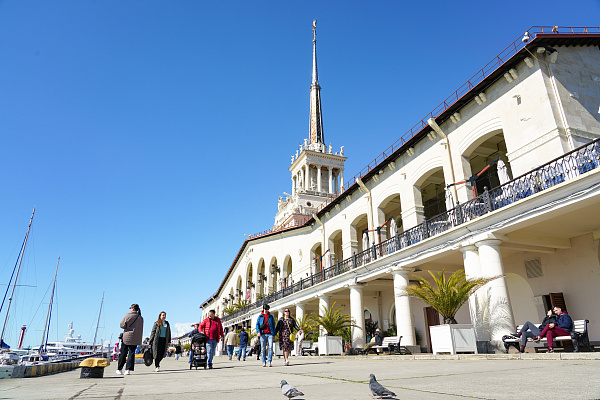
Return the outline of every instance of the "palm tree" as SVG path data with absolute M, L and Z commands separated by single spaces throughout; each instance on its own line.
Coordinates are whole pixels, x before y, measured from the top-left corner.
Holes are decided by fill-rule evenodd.
M 409 286 L 405 288 L 406 292 L 409 296 L 416 297 L 424 301 L 440 313 L 444 319 L 444 324 L 458 324 L 454 317 L 459 309 L 468 299 L 470 295 L 483 286 L 491 281 L 500 277 L 498 276 L 487 278 L 466 279 L 464 271 L 460 270 L 455 272 L 447 280 L 445 276 L 445 268 L 440 272 L 435 274 L 428 270 L 437 287 L 435 287 L 422 277 L 416 276 L 419 282 L 419 286 Z
M 343 309 L 339 309 L 335 308 L 335 302 L 328 308 L 323 305 L 323 315 L 319 315 L 318 313 L 311 313 L 308 318 L 311 321 L 316 325 L 322 327 L 327 332 L 327 336 L 342 336 L 344 329 L 352 327 L 358 327 L 352 320 L 350 316 L 342 313 Z

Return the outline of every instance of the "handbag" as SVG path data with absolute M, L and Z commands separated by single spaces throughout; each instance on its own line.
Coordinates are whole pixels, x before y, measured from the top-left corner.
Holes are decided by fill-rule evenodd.
M 144 352 L 143 357 L 144 363 L 147 367 L 148 366 L 152 365 L 153 361 L 153 356 L 151 348 L 148 347 Z
M 289 325 L 289 323 L 290 322 L 286 321 L 286 325 L 287 325 L 289 332 L 290 330 L 290 334 L 289 338 L 291 342 L 295 342 L 296 336 L 295 338 L 295 334 L 292 331 Z

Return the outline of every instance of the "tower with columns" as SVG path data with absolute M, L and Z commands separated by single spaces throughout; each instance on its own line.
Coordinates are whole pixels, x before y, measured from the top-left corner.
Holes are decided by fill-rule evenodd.
M 310 216 L 324 202 L 338 195 L 343 191 L 344 183 L 344 163 L 346 159 L 342 146 L 339 151 L 334 152 L 331 145 L 327 146 L 324 141 L 322 113 L 320 92 L 321 88 L 319 84 L 318 77 L 316 50 L 316 18 L 313 23 L 313 58 L 312 79 L 310 91 L 309 136 L 292 157 L 290 169 L 292 183 L 291 194 L 280 197 L 275 222 L 275 227 L 282 227 L 306 221 L 306 216 Z

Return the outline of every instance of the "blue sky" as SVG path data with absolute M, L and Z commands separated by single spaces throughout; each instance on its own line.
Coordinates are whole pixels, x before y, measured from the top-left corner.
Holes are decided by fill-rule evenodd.
M 289 159 L 307 135 L 312 55 L 312 19 L 318 18 L 317 43 L 325 138 L 337 150 L 344 145 L 347 177 L 354 175 L 532 25 L 599 26 L 600 1 L 489 2 L 311 1 L 215 2 L 199 1 L 0 1 L 0 283 L 7 284 L 34 205 L 37 209 L 19 283 L 14 305 L 5 339 L 14 346 L 20 325 L 28 325 L 26 344 L 40 343 L 50 285 L 58 256 L 61 261 L 50 339 L 63 338 L 70 320 L 84 339 L 92 341 L 102 293 L 106 293 L 99 337 L 116 341 L 120 321 L 132 302 L 140 303 L 148 331 L 160 311 L 165 310 L 172 325 L 200 320 L 199 304 L 216 290 L 246 236 L 272 227 L 278 196 L 290 189 Z

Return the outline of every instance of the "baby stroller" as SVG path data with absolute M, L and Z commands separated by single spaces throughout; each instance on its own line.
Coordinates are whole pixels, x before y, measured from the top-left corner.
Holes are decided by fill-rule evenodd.
M 190 365 L 190 371 L 194 367 L 198 370 L 198 367 L 202 367 L 207 368 L 207 350 L 206 346 L 207 340 L 207 336 L 203 333 L 197 333 L 192 336 L 191 347 L 192 357 Z

